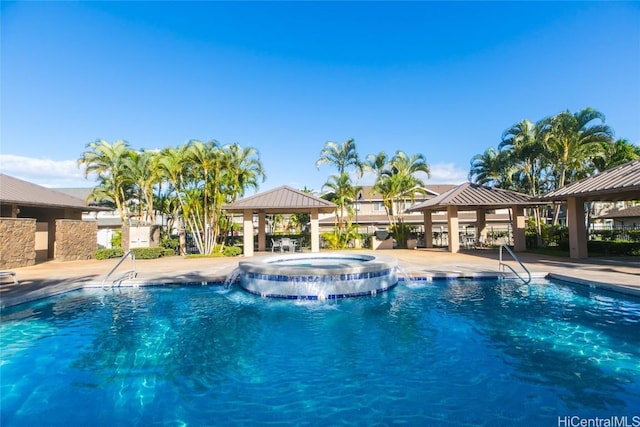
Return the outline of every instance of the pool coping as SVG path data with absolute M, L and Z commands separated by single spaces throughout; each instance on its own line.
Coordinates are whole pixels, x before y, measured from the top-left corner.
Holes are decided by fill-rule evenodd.
M 230 275 L 209 276 L 208 280 L 195 281 L 191 280 L 176 280 L 172 281 L 136 278 L 124 281 L 116 285 L 105 286 L 99 280 L 75 281 L 41 288 L 36 291 L 10 297 L 4 297 L 0 302 L 0 310 L 26 303 L 59 295 L 65 293 L 85 289 L 105 288 L 105 291 L 130 288 L 176 286 L 223 286 Z M 553 279 L 575 285 L 604 290 L 624 295 L 640 297 L 640 288 L 616 284 L 611 284 L 595 280 L 589 280 L 569 275 L 550 272 L 531 272 L 532 279 Z M 411 280 L 419 282 L 431 282 L 459 280 L 463 281 L 474 280 L 496 280 L 501 278 L 508 280 L 519 280 L 518 276 L 512 273 L 474 272 L 451 272 L 445 273 L 440 272 L 416 275 L 412 274 L 407 275 Z M 398 278 L 399 282 L 407 279 L 399 273 Z M 243 289 L 247 293 L 252 293 Z

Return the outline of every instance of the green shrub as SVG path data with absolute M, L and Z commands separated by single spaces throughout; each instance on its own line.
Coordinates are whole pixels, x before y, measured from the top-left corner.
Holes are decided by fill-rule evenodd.
M 225 245 L 223 249 L 220 245 L 216 245 L 212 253 L 210 254 L 191 254 L 185 255 L 185 258 L 205 258 L 212 257 L 210 258 L 221 257 L 232 257 L 237 256 L 242 254 L 242 247 L 236 246 L 226 246 Z
M 114 230 L 112 234 L 111 240 L 111 244 L 112 248 L 121 248 L 122 246 L 122 231 L 120 230 Z
M 99 260 L 101 260 L 113 258 L 118 258 L 123 257 L 124 253 L 123 249 L 118 247 L 119 248 L 102 249 L 98 249 L 95 254 L 95 258 Z
M 173 238 L 165 234 L 161 238 L 160 246 L 164 248 L 172 250 L 172 254 L 178 254 L 179 252 L 179 238 Z
M 242 252 L 242 248 L 235 246 L 225 246 L 223 252 L 224 256 L 231 257 L 238 256 L 243 253 Z
M 632 242 L 640 242 L 640 229 L 633 229 L 627 231 L 629 238 Z
M 167 255 L 167 252 L 170 256 L 174 252 L 170 249 L 159 247 L 146 247 L 144 248 L 133 248 L 132 252 L 136 259 L 156 259 Z
M 640 242 L 625 242 L 617 241 L 613 242 L 609 241 L 588 241 L 588 251 L 591 256 L 597 255 L 618 256 L 636 256 L 640 255 Z

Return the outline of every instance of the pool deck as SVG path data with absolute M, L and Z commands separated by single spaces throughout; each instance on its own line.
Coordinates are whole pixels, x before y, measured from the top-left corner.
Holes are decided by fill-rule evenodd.
M 3 308 L 81 288 L 101 286 L 104 276 L 114 267 L 118 260 L 111 259 L 61 262 L 51 261 L 27 267 L 11 269 L 20 283 L 15 285 L 12 280 L 4 278 L 0 286 L 0 307 Z M 534 277 L 551 277 L 572 282 L 640 296 L 640 257 L 594 258 L 575 260 L 521 252 L 518 256 Z M 374 251 L 358 250 L 362 253 L 381 254 L 395 257 L 403 273 L 414 278 L 423 278 L 494 277 L 499 274 L 498 250 L 486 249 L 464 251 L 453 255 L 441 249 L 425 249 L 407 250 L 395 249 Z M 127 284 L 171 284 L 223 282 L 237 266 L 242 257 L 230 258 L 185 258 L 177 256 L 151 260 L 135 260 L 137 278 Z M 132 269 L 132 261 L 128 258 L 118 269 L 114 275 Z M 518 272 L 524 274 L 520 266 L 512 260 L 508 263 Z M 269 252 L 255 255 L 259 257 L 275 255 Z M 506 261 L 511 259 L 506 253 Z

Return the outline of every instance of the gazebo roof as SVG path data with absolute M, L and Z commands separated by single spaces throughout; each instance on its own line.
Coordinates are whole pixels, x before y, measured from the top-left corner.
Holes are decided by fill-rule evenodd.
M 432 211 L 443 210 L 450 206 L 455 206 L 470 209 L 480 208 L 495 209 L 518 205 L 532 206 L 540 203 L 532 200 L 530 196 L 520 193 L 498 188 L 487 187 L 467 182 L 455 187 L 433 198 L 411 207 L 406 211 L 410 212 L 430 210 Z
M 332 213 L 336 208 L 336 204 L 315 196 L 292 188 L 287 186 L 282 186 L 241 199 L 223 206 L 223 210 L 232 213 L 241 213 L 248 210 L 257 213 L 261 212 L 268 213 L 307 213 L 315 209 L 320 213 Z
M 104 210 L 104 208 L 90 206 L 82 199 L 71 196 L 67 194 L 44 187 L 4 174 L 0 174 L 0 202 L 3 204 L 15 204 L 24 206 L 28 206 L 52 208 L 67 208 L 78 209 L 84 211 L 97 211 Z
M 605 201 L 636 200 L 640 199 L 640 160 L 635 160 L 604 171 L 596 175 L 581 180 L 569 185 L 546 194 L 539 199 L 548 201 L 565 200 L 571 197 L 578 197 L 583 198 L 588 201 Z

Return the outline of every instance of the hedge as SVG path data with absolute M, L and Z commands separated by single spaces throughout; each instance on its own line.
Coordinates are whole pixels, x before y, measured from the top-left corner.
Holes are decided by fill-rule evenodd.
M 591 256 L 597 255 L 616 256 L 636 256 L 640 255 L 640 242 L 631 242 L 609 241 L 589 240 L 587 243 L 587 250 Z M 569 240 L 561 240 L 558 246 L 563 250 L 569 251 Z

